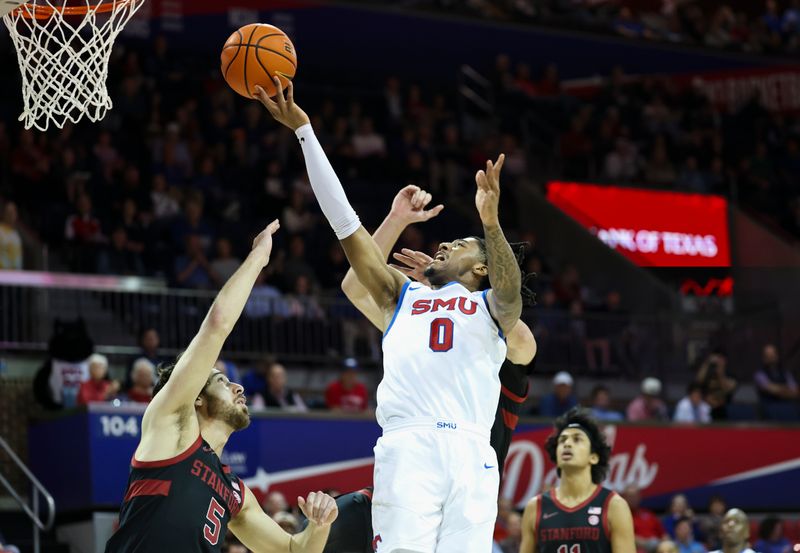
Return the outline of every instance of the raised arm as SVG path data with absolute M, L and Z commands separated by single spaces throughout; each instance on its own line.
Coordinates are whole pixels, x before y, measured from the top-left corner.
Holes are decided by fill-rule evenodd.
M 517 260 L 500 227 L 498 210 L 500 193 L 499 178 L 505 157 L 502 153 L 495 164 L 487 160 L 486 171 L 480 170 L 476 175 L 477 190 L 475 202 L 483 225 L 487 254 L 487 262 L 491 291 L 486 295 L 492 313 L 499 323 L 504 333 L 508 336 L 522 312 L 521 275 Z
M 438 215 L 445 206 L 439 205 L 426 211 L 425 207 L 429 204 L 432 198 L 430 194 L 414 185 L 408 185 L 399 191 L 393 201 L 390 212 L 372 236 L 381 251 L 383 258 L 387 259 L 392 249 L 402 233 L 408 225 L 418 222 L 424 222 Z M 357 309 L 375 326 L 383 332 L 386 326 L 386 321 L 382 311 L 373 300 L 367 288 L 360 281 L 351 267 L 343 280 L 341 287 L 346 296 Z
M 156 395 L 146 410 L 143 423 L 143 432 L 147 432 L 148 426 L 154 421 L 168 420 L 163 416 L 186 410 L 194 411 L 194 402 L 204 387 L 225 341 L 239 318 L 257 277 L 263 268 L 268 264 L 272 248 L 272 235 L 279 229 L 279 222 L 276 220 L 271 223 L 254 240 L 251 252 L 239 268 L 230 278 L 220 291 L 202 323 L 198 332 L 177 362 L 169 380 L 162 390 Z M 196 422 L 195 416 L 188 419 Z
M 261 87 L 257 87 L 257 97 L 277 121 L 295 131 L 303 152 L 311 186 L 323 212 L 340 241 L 351 266 L 386 318 L 390 317 L 402 287 L 407 280 L 405 276 L 386 265 L 384 257 L 379 247 L 361 224 L 358 217 L 348 201 L 341 184 L 314 133 L 307 115 L 294 103 L 293 84 L 289 82 L 286 98 L 280 82 L 276 77 L 275 81 L 278 92 L 275 101 L 271 99 Z
M 299 506 L 310 522 L 304 531 L 294 535 L 288 534 L 262 510 L 252 492 L 245 486 L 245 500 L 241 511 L 230 521 L 229 528 L 234 534 L 247 548 L 255 553 L 321 553 L 326 543 L 331 525 L 338 515 L 338 508 L 334 500 L 328 495 L 318 492 L 311 492 L 307 499 L 298 498 Z

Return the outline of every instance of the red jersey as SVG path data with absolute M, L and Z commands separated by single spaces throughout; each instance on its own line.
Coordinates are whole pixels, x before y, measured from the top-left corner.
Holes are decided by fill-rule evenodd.
M 325 397 L 327 406 L 332 409 L 337 408 L 347 411 L 364 411 L 367 407 L 368 394 L 366 387 L 363 383 L 356 382 L 351 389 L 345 390 L 341 382 L 338 380 L 331 383 L 326 390 Z
M 94 380 L 90 380 L 81 383 L 77 398 L 77 403 L 80 405 L 85 405 L 91 402 L 102 402 L 107 401 L 107 390 L 111 385 L 111 381 L 105 380 L 96 381 Z
M 657 516 L 650 510 L 643 508 L 638 508 L 632 512 L 633 517 L 634 533 L 636 537 L 648 539 L 653 538 L 661 539 L 666 534 L 662 524 Z

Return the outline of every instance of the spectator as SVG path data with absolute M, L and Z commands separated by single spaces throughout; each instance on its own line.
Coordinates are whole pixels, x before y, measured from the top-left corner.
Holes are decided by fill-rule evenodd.
M 299 527 L 299 520 L 291 513 L 282 511 L 277 513 L 272 519 L 286 532 L 291 535 L 298 533 Z
M 699 517 L 698 524 L 705 538 L 705 544 L 708 550 L 717 550 L 722 547 L 721 528 L 726 512 L 727 506 L 724 498 L 718 495 L 713 495 L 709 500 L 708 514 Z
M 171 228 L 172 244 L 174 248 L 185 243 L 188 236 L 194 236 L 199 242 L 199 246 L 204 254 L 209 251 L 213 241 L 213 231 L 210 225 L 204 218 L 204 202 L 202 194 L 195 192 L 187 196 L 184 208 L 184 213 L 176 219 Z
M 798 385 L 791 373 L 780 365 L 780 360 L 777 349 L 773 344 L 768 344 L 763 347 L 762 360 L 762 368 L 753 376 L 759 396 L 763 417 L 771 419 L 793 420 L 797 417 L 795 401 L 798 397 Z
M 258 362 L 253 369 L 246 374 L 242 380 L 242 384 L 251 401 L 257 394 L 264 398 L 269 387 L 268 380 L 268 376 L 273 365 L 278 363 L 272 356 L 267 356 Z
M 791 542 L 784 536 L 783 529 L 783 524 L 780 518 L 773 516 L 769 516 L 764 519 L 759 526 L 759 538 L 755 543 L 753 548 L 760 553 L 791 553 Z
M 130 247 L 126 230 L 122 226 L 118 226 L 114 230 L 111 235 L 110 243 L 100 251 L 97 257 L 97 272 L 101 274 L 110 275 L 116 275 L 139 276 L 144 274 L 144 265 L 140 255 Z
M 695 156 L 691 155 L 686 158 L 685 163 L 675 183 L 675 189 L 687 192 L 702 193 L 707 192 L 706 185 L 706 181 L 702 172 L 698 167 L 698 162 Z
M 220 278 L 213 270 L 205 254 L 201 237 L 195 234 L 190 234 L 185 237 L 185 253 L 175 259 L 173 277 L 175 283 L 183 287 L 198 289 L 210 289 L 220 282 Z
M 696 382 L 691 382 L 687 388 L 687 395 L 679 401 L 676 407 L 673 419 L 676 422 L 700 424 L 711 422 L 711 407 L 703 400 L 703 386 Z
M 679 553 L 677 544 L 673 540 L 665 539 L 658 543 L 655 549 L 655 553 Z
M 267 388 L 263 395 L 263 406 L 297 412 L 306 412 L 307 408 L 301 396 L 286 387 L 287 379 L 285 367 L 277 362 L 272 364 L 269 370 L 267 381 Z
M 283 493 L 278 491 L 274 491 L 269 493 L 262 504 L 262 508 L 267 515 L 274 520 L 276 515 L 283 512 L 288 512 L 289 505 Z
M 600 421 L 611 422 L 618 422 L 624 420 L 624 416 L 620 412 L 610 409 L 610 391 L 605 385 L 599 384 L 592 389 L 591 396 L 591 405 L 590 410 L 593 417 Z
M 688 517 L 681 517 L 675 521 L 674 531 L 675 535 L 674 539 L 678 548 L 679 553 L 706 553 L 705 547 L 694 539 L 692 528 L 692 520 Z
M 217 275 L 221 284 L 224 284 L 235 272 L 241 264 L 241 260 L 234 256 L 232 252 L 232 246 L 230 240 L 226 238 L 219 238 L 216 242 L 216 256 L 211 263 L 211 271 Z
M 81 383 L 76 402 L 80 405 L 86 405 L 91 402 L 107 402 L 119 392 L 119 383 L 108 378 L 108 359 L 103 355 L 95 353 L 89 357 L 88 361 L 89 367 L 90 379 Z
M 180 213 L 180 203 L 177 197 L 176 189 L 170 190 L 167 182 L 163 174 L 158 174 L 153 177 L 151 188 L 150 199 L 153 208 L 152 212 L 155 219 L 167 219 Z
M 629 484 L 622 493 L 622 495 L 629 505 L 633 518 L 634 534 L 637 550 L 652 553 L 660 543 L 668 537 L 660 521 L 653 511 L 640 506 L 641 497 L 639 487 L 635 484 Z
M 746 514 L 739 509 L 729 509 L 722 519 L 720 533 L 721 548 L 714 551 L 713 553 L 728 553 L 732 552 L 743 553 L 754 553 L 756 552 L 747 545 L 750 540 L 750 525 Z
M 241 384 L 241 379 L 238 368 L 235 363 L 231 361 L 220 359 L 218 359 L 214 366 L 218 370 L 228 378 L 230 382 Z
M 22 270 L 23 266 L 23 258 L 22 241 L 21 236 L 17 228 L 18 216 L 17 205 L 12 201 L 7 201 L 3 207 L 2 218 L 0 221 L 0 270 Z
M 268 266 L 258 275 L 254 286 L 244 308 L 244 315 L 249 318 L 256 319 L 267 317 L 274 315 L 281 316 L 288 316 L 288 309 L 280 291 L 277 287 L 267 283 L 267 279 L 272 270 Z M 250 393 L 249 387 L 244 388 Z
M 662 390 L 662 385 L 659 379 L 652 377 L 647 377 L 642 381 L 641 390 L 641 394 L 631 401 L 626 410 L 627 419 L 630 421 L 647 421 L 668 420 L 668 413 L 666 404 L 659 397 Z
M 501 546 L 503 553 L 518 553 L 520 549 L 521 537 L 521 516 L 516 512 L 511 512 L 506 518 L 507 537 L 502 541 Z
M 281 223 L 289 234 L 303 234 L 308 233 L 313 229 L 316 219 L 311 211 L 309 210 L 305 194 L 302 190 L 295 188 L 291 193 L 289 205 L 284 208 L 281 219 Z
M 358 377 L 357 372 L 359 369 L 357 362 L 354 358 L 347 358 L 344 362 L 344 366 L 339 378 L 327 386 L 325 393 L 326 406 L 333 411 L 356 412 L 362 412 L 367 409 L 368 395 L 366 387 L 362 382 L 358 381 Z
M 152 400 L 155 376 L 155 367 L 147 358 L 140 358 L 134 362 L 131 372 L 131 377 L 132 385 L 126 394 L 129 401 L 141 403 L 148 403 Z
M 95 271 L 97 246 L 105 241 L 101 228 L 100 222 L 92 212 L 92 199 L 87 193 L 79 194 L 76 204 L 76 213 L 68 217 L 66 221 L 64 235 L 69 247 L 70 266 L 72 270 L 90 273 Z
M 726 374 L 727 357 L 722 351 L 716 351 L 705 359 L 698 370 L 695 381 L 703 386 L 706 401 L 711 408 L 711 417 L 714 421 L 727 419 L 727 408 L 731 401 L 737 387 L 737 381 Z
M 678 521 L 685 518 L 693 520 L 694 514 L 685 495 L 681 494 L 676 494 L 671 499 L 668 513 L 662 519 L 662 523 L 665 530 L 670 537 L 676 539 L 675 527 Z
M 539 406 L 539 413 L 541 416 L 554 418 L 562 415 L 577 405 L 577 399 L 573 391 L 574 380 L 570 374 L 564 370 L 556 374 L 552 381 L 554 391 L 546 395 L 541 398 Z
M 373 121 L 369 118 L 363 118 L 358 126 L 358 130 L 353 136 L 353 149 L 354 153 L 357 158 L 368 158 L 372 157 L 383 158 L 386 154 L 386 146 L 384 137 L 375 132 Z
M 307 261 L 305 257 L 306 249 L 306 243 L 302 236 L 298 235 L 293 235 L 289 241 L 289 255 L 284 264 L 283 276 L 284 280 L 284 290 L 289 291 L 294 290 L 298 277 L 304 275 L 314 282 L 314 271 L 311 265 Z
M 305 318 L 306 319 L 320 319 L 324 318 L 324 311 L 314 296 L 311 295 L 311 282 L 306 274 L 301 274 L 296 277 L 293 294 L 286 299 L 286 304 L 289 316 Z

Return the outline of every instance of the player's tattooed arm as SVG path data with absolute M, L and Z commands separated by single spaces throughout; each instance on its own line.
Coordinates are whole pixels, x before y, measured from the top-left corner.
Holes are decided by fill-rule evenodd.
M 504 333 L 509 334 L 519 318 L 522 310 L 521 283 L 521 273 L 515 256 L 500 226 L 498 210 L 500 191 L 499 177 L 505 157 L 502 153 L 496 162 L 487 161 L 486 170 L 479 171 L 476 175 L 477 190 L 476 195 L 476 205 L 483 225 L 487 254 L 488 274 L 492 289 L 487 296 L 492 313 L 499 323 Z

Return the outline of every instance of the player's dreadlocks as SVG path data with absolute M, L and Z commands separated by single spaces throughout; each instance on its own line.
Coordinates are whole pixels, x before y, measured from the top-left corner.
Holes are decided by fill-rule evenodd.
M 530 244 L 526 242 L 509 243 L 514 254 L 521 271 L 521 287 L 520 292 L 522 299 L 523 306 L 532 306 L 536 304 L 536 294 L 528 287 L 528 283 L 532 280 L 537 277 L 536 273 L 525 273 L 523 269 L 526 255 L 526 249 Z M 488 254 L 485 241 L 482 237 L 474 236 L 478 243 L 484 258 L 488 260 Z M 488 276 L 480 282 L 480 291 L 491 287 Z

